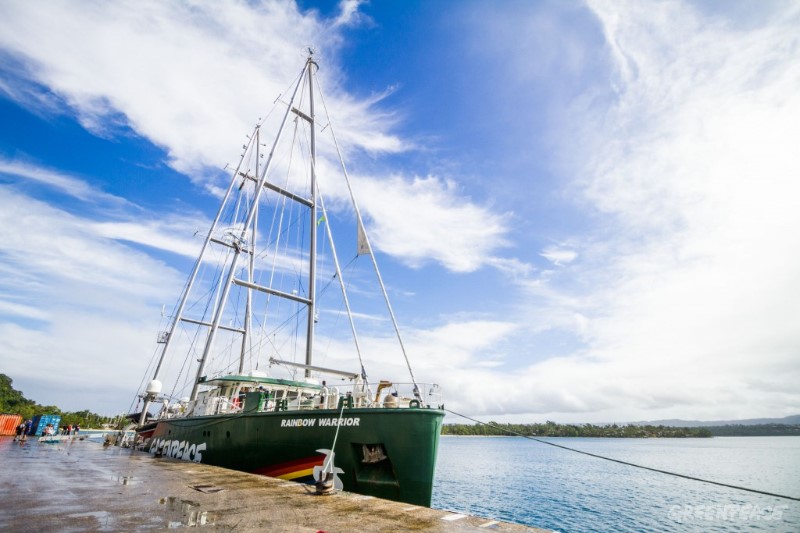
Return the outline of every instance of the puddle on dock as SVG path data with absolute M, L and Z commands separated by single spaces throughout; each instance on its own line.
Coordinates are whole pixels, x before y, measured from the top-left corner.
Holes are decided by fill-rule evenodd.
M 200 510 L 200 504 L 196 502 L 175 497 L 160 498 L 159 503 L 166 506 L 168 528 L 172 529 L 182 527 L 198 527 L 213 524 L 216 518 L 216 513 L 207 511 Z

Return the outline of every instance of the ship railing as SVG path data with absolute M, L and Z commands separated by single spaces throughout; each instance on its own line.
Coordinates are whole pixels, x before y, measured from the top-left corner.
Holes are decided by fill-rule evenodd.
M 443 408 L 443 397 L 441 389 L 437 384 L 423 383 L 406 383 L 381 381 L 376 383 L 357 382 L 353 383 L 338 383 L 334 386 L 328 386 L 324 383 L 311 389 L 301 387 L 284 389 L 276 395 L 264 392 L 258 412 L 353 408 Z M 190 403 L 175 404 L 174 409 L 165 409 L 159 418 L 176 418 L 201 415 L 236 414 L 244 412 L 246 400 L 241 397 L 209 396 Z
M 240 398 L 237 397 L 231 398 L 219 396 L 214 398 L 212 414 L 228 414 L 241 412 L 243 407 Z
M 366 407 L 405 408 L 413 407 L 432 408 L 441 408 L 443 404 L 443 397 L 441 389 L 437 384 L 426 384 L 420 383 L 416 385 L 412 383 L 399 383 L 383 381 L 376 383 L 368 383 L 338 384 L 329 388 L 324 385 L 313 401 L 299 406 L 293 404 L 291 408 L 310 409 L 340 409 L 343 401 L 346 407 L 353 407 L 362 408 Z
M 197 399 L 195 402 L 182 402 L 179 404 L 175 404 L 176 409 L 170 409 L 163 412 L 159 418 L 183 418 L 189 416 L 227 414 L 238 413 L 242 411 L 242 402 L 238 397 L 234 398 L 230 398 L 222 396 L 209 396 Z
M 438 384 L 426 383 L 402 383 L 392 382 L 389 387 L 385 387 L 378 393 L 379 387 L 387 382 L 380 382 L 377 384 L 372 385 L 372 390 L 376 391 L 376 395 L 373 399 L 377 398 L 377 403 L 384 407 L 395 407 L 408 407 L 439 408 L 443 407 L 443 396 L 441 388 Z

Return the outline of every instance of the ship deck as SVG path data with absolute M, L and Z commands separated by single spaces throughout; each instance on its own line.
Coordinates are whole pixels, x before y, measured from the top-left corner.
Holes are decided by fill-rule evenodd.
M 542 531 L 520 525 L 342 492 L 327 496 L 314 496 L 311 486 L 195 463 L 153 457 L 144 453 L 83 440 L 71 440 L 54 443 L 41 443 L 34 439 L 22 443 L 0 436 L 0 531 L 152 531 L 202 528 L 211 531 L 276 531 L 299 532 L 392 531 L 445 532 L 494 531 Z

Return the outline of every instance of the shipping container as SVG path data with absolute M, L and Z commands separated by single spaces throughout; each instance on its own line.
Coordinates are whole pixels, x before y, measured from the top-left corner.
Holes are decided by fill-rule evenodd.
M 37 415 L 32 420 L 30 435 L 41 436 L 47 424 L 52 424 L 57 434 L 61 417 L 60 415 Z
M 0 417 L 0 436 L 6 436 L 15 435 L 16 428 L 22 421 L 21 415 L 7 414 L 2 414 Z

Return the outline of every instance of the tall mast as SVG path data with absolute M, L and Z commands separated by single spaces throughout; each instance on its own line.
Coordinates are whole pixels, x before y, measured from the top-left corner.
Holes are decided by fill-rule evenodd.
M 252 288 L 246 288 L 246 305 L 244 321 L 244 332 L 242 336 L 242 343 L 238 371 L 240 375 L 244 372 L 245 357 L 247 352 L 247 345 L 251 338 L 252 318 Z M 256 211 L 253 225 L 251 229 L 250 248 L 248 271 L 248 282 L 254 283 L 254 270 L 258 220 L 258 208 L 256 205 Z M 256 128 L 255 135 L 255 175 L 259 176 L 260 140 L 260 125 Z
M 238 175 L 244 162 L 247 146 L 234 172 L 219 208 L 205 238 L 197 260 L 188 279 L 172 321 L 165 337 L 161 351 L 152 380 L 158 382 L 163 363 L 174 338 L 177 325 L 181 322 L 188 298 L 196 279 L 202 264 L 202 259 L 211 242 L 222 215 L 225 206 L 237 181 Z M 147 413 L 150 403 L 155 399 L 155 395 L 148 394 L 145 398 L 139 423 L 143 424 L 146 420 Z M 257 125 L 250 139 L 250 143 L 254 142 L 259 126 Z
M 306 119 L 310 124 L 310 203 L 310 224 L 311 228 L 310 236 L 309 273 L 309 298 L 310 302 L 307 308 L 308 314 L 306 349 L 306 365 L 312 365 L 314 328 L 316 309 L 316 279 L 317 215 L 315 161 L 316 154 L 315 137 L 315 121 L 313 80 L 314 66 L 318 69 L 318 65 L 313 59 L 313 50 L 309 49 L 309 56 L 306 64 L 309 90 L 309 115 Z M 311 377 L 311 369 L 305 368 L 305 378 Z
M 293 104 L 303 81 L 302 75 L 294 90 L 280 125 L 278 132 L 272 145 L 266 162 L 257 181 L 255 191 L 245 220 L 239 233 L 239 238 L 234 241 L 232 257 L 228 269 L 219 303 L 215 310 L 213 319 L 199 363 L 196 376 L 190 397 L 190 401 L 196 400 L 203 373 L 221 322 L 230 291 L 234 283 L 238 285 L 253 288 L 255 284 L 234 278 L 239 257 L 243 251 L 247 252 L 248 247 L 241 244 L 247 242 L 247 231 L 252 228 L 255 218 L 261 193 L 265 187 L 267 175 L 272 165 L 277 147 L 284 131 L 289 114 L 293 111 Z M 254 253 L 251 241 L 249 244 L 250 252 Z

